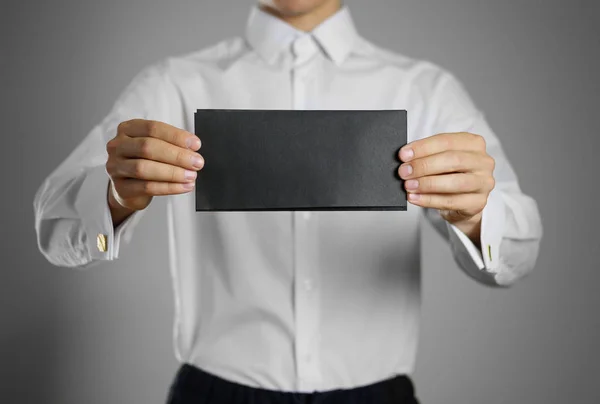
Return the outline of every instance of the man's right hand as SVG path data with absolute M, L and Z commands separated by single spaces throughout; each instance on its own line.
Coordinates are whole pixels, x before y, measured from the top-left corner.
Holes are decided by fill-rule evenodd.
M 204 165 L 204 160 L 200 154 L 196 152 L 201 146 L 200 140 L 196 135 L 162 122 L 139 119 L 133 119 L 119 124 L 116 136 L 107 143 L 106 147 L 108 154 L 106 169 L 110 179 L 108 199 L 115 227 L 134 211 L 145 209 L 150 203 L 153 197 L 159 195 L 171 195 L 189 192 L 193 189 L 197 173 Z

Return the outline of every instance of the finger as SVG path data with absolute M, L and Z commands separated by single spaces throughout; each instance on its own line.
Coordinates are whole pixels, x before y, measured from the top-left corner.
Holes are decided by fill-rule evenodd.
M 438 134 L 425 138 L 414 141 L 402 147 L 399 152 L 399 158 L 405 162 L 447 151 L 467 151 L 480 152 L 486 150 L 486 144 L 485 140 L 482 136 L 464 132 L 459 133 L 446 133 Z
M 405 188 L 408 192 L 419 193 L 442 194 L 454 194 L 469 193 L 481 191 L 490 191 L 493 187 L 493 177 L 480 175 L 469 173 L 458 173 L 456 174 L 447 174 L 428 176 L 407 180 L 404 184 Z
M 466 217 L 474 215 L 480 212 L 487 202 L 487 198 L 486 194 L 473 193 L 467 194 L 426 194 L 408 193 L 408 200 L 409 202 L 420 207 L 459 212 Z
M 487 164 L 488 156 L 483 156 L 472 152 L 456 151 L 448 151 L 428 156 L 413 160 L 409 163 L 404 163 L 398 168 L 398 173 L 402 179 L 409 179 L 441 174 L 459 172 L 471 172 L 479 170 L 483 165 Z
M 125 199 L 135 197 L 142 195 L 152 196 L 173 195 L 186 193 L 194 189 L 195 184 L 194 182 L 184 183 L 162 182 L 138 180 L 139 179 L 122 179 L 115 182 L 115 187 L 120 196 Z
M 140 158 L 164 163 L 188 169 L 198 170 L 204 167 L 204 160 L 201 155 L 191 150 L 173 145 L 162 140 L 148 137 L 140 137 L 138 138 L 129 138 L 122 142 L 121 146 L 118 150 L 118 155 L 122 157 L 133 158 Z
M 116 175 L 125 178 L 132 178 L 150 181 L 171 182 L 180 183 L 194 181 L 197 176 L 197 172 L 192 170 L 188 170 L 171 165 L 149 160 L 141 159 L 124 159 L 118 166 Z
M 193 150 L 198 150 L 201 145 L 200 139 L 195 135 L 182 129 L 173 126 L 160 121 L 137 119 L 133 119 L 119 124 L 118 131 L 130 137 L 150 137 L 160 139 L 177 146 L 184 148 L 189 148 Z

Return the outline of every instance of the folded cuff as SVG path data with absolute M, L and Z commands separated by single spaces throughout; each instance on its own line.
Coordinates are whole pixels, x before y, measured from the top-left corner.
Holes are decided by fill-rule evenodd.
M 491 273 L 496 273 L 499 263 L 499 251 L 504 232 L 505 218 L 505 211 L 504 202 L 498 190 L 493 190 L 490 194 L 486 205 L 482 213 L 481 233 L 480 238 L 481 250 L 477 248 L 471 240 L 462 231 L 452 224 L 448 223 L 450 240 L 456 251 L 458 246 L 462 247 L 460 255 L 466 258 L 468 256 L 479 269 Z
M 108 202 L 108 194 L 109 178 L 104 165 L 88 169 L 87 173 L 75 201 L 75 208 L 82 222 L 89 255 L 92 260 L 113 260 L 118 258 L 122 241 L 129 241 L 133 229 L 144 211 L 136 211 L 128 217 L 115 229 L 113 223 Z
M 109 179 L 104 166 L 99 166 L 87 169 L 87 173 L 75 201 L 75 208 L 82 222 L 84 233 L 89 255 L 92 260 L 109 260 L 114 259 L 114 232 L 110 210 L 108 206 L 107 195 Z

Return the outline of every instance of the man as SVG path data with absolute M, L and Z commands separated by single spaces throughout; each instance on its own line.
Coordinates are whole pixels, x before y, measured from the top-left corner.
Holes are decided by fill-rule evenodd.
M 142 71 L 121 95 L 109 114 L 46 180 L 35 197 L 36 227 L 41 252 L 55 265 L 87 268 L 98 262 L 117 259 L 154 196 L 168 195 L 169 253 L 176 300 L 175 342 L 177 358 L 182 364 L 169 393 L 169 403 L 417 403 L 410 378 L 417 348 L 420 295 L 419 228 L 422 213 L 448 240 L 457 263 L 468 275 L 487 285 L 508 286 L 529 272 L 535 265 L 542 229 L 536 203 L 522 192 L 498 140 L 459 82 L 449 73 L 435 65 L 388 52 L 363 39 L 355 29 L 349 10 L 338 0 L 272 0 L 253 7 L 244 37 L 227 40 L 205 50 L 167 59 Z M 409 143 L 399 151 L 400 171 L 410 203 L 406 212 L 195 212 L 193 187 L 204 164 L 200 140 L 193 133 L 193 112 L 199 108 L 240 109 L 407 109 L 409 118 Z

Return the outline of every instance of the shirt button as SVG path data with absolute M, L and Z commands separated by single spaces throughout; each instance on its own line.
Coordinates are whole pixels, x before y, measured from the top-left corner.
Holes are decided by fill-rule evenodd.
M 306 362 L 309 363 L 311 362 L 312 358 L 312 357 L 308 352 L 304 357 Z
M 309 220 L 311 217 L 311 213 L 309 212 L 303 212 L 303 217 L 305 220 Z
M 305 290 L 309 292 L 313 290 L 313 285 L 311 280 L 310 279 L 306 279 L 305 281 L 304 279 L 304 286 Z
M 107 250 L 107 236 L 101 233 L 97 235 L 97 247 L 100 252 L 106 252 Z

